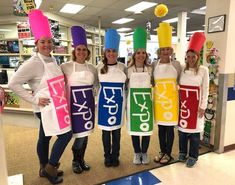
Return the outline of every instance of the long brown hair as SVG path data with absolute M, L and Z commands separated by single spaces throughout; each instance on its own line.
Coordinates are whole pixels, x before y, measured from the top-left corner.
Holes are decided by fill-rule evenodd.
M 128 69 L 129 68 L 134 65 L 135 65 L 136 60 L 135 59 L 136 54 L 138 50 L 137 50 L 133 53 L 130 64 L 128 65 Z M 149 58 L 147 52 L 145 50 L 146 58 L 144 62 L 144 66 L 151 66 L 148 64 L 148 60 Z
M 195 74 L 198 74 L 200 63 L 200 54 L 197 52 L 191 49 L 189 49 L 188 51 L 187 49 L 186 56 L 188 52 L 191 52 L 197 55 L 197 57 L 198 57 L 194 67 L 195 71 Z M 186 62 L 186 66 L 184 70 L 184 72 L 187 70 L 189 70 L 189 66 L 188 62 Z
M 104 66 L 101 68 L 101 74 L 106 74 L 108 71 L 108 60 L 106 56 L 105 52 L 105 50 L 103 55 L 104 57 L 102 61 Z

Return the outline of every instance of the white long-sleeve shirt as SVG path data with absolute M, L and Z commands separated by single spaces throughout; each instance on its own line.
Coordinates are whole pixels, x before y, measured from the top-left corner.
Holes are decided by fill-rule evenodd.
M 38 99 L 34 98 L 34 95 L 39 91 L 38 87 L 41 81 L 42 77 L 44 73 L 44 66 L 42 62 L 36 54 L 35 53 L 29 60 L 25 61 L 13 75 L 10 80 L 8 84 L 9 89 L 10 89 L 16 93 L 19 97 L 33 104 L 33 107 L 35 112 L 39 112 L 39 107 L 37 106 L 38 102 Z M 39 53 L 36 53 L 39 55 L 43 58 L 45 62 L 53 62 L 53 58 L 44 56 Z M 33 93 L 32 93 L 23 87 L 23 83 L 27 83 L 31 89 Z

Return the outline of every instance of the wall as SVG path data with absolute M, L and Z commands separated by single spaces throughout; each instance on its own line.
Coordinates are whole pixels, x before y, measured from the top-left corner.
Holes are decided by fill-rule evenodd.
M 219 140 L 215 140 L 215 145 L 220 145 L 219 152 L 223 152 L 223 146 L 227 146 L 230 145 L 235 144 L 235 134 L 231 133 L 235 130 L 234 118 L 235 119 L 234 115 L 235 105 L 235 100 L 227 101 L 228 92 L 228 88 L 234 86 L 235 66 L 234 57 L 235 25 L 234 19 L 235 13 L 234 11 L 235 7 L 235 0 L 223 0 L 225 1 L 217 0 L 207 0 L 206 3 L 207 8 L 206 11 L 206 16 L 205 25 L 208 26 L 208 18 L 219 15 L 226 14 L 226 22 L 225 31 L 216 33 L 206 34 L 206 39 L 214 42 L 214 46 L 219 50 L 219 55 L 221 59 L 219 62 L 219 96 L 217 110 L 219 111 L 217 115 L 219 115 L 217 119 L 217 132 L 216 130 L 217 136 L 215 137 L 219 137 Z

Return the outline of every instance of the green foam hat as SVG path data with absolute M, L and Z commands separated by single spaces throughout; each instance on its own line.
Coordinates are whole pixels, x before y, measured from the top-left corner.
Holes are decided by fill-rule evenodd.
M 133 38 L 134 47 L 134 51 L 136 51 L 138 49 L 146 49 L 147 39 L 147 34 L 146 29 L 145 29 L 141 27 L 137 27 L 134 31 Z

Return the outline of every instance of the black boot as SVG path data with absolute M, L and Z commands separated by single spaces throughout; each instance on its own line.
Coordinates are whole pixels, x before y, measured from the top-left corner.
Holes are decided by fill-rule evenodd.
M 43 176 L 47 178 L 50 182 L 52 184 L 58 184 L 63 182 L 63 178 L 58 176 L 57 175 L 58 171 L 57 173 L 57 167 L 52 165 L 48 163 L 42 171 Z
M 86 171 L 90 170 L 90 166 L 86 163 L 84 159 L 86 147 L 87 145 L 87 143 L 88 142 L 84 143 L 84 145 L 81 150 L 80 150 L 78 154 L 79 155 L 78 158 L 80 159 L 79 163 L 80 161 L 80 165 L 82 169 Z
M 46 165 L 47 164 L 40 164 L 39 175 L 41 177 L 45 177 L 43 173 L 42 172 Z M 56 168 L 57 168 L 57 176 L 59 176 L 59 177 L 64 175 L 64 172 L 62 170 L 58 170 L 58 169 L 60 165 L 60 164 L 59 162 Z
M 78 159 L 79 154 L 79 150 L 72 149 L 73 153 L 73 157 L 72 166 L 73 172 L 79 174 L 83 172 L 83 170 L 80 164 L 79 157 Z

